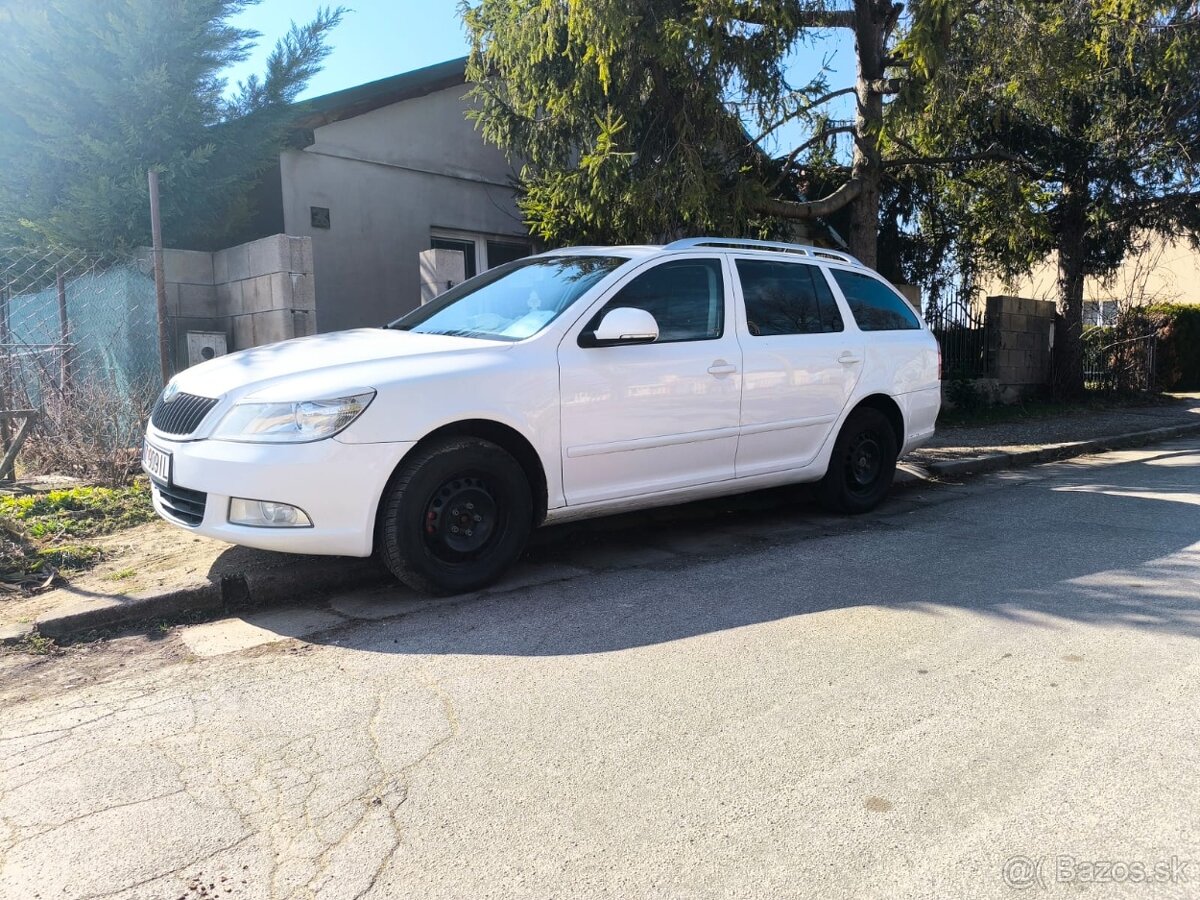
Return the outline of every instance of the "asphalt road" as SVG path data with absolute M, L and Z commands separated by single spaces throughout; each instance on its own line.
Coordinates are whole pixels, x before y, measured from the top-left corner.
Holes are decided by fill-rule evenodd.
M 503 591 L 429 604 L 395 592 L 352 595 L 241 621 L 202 624 L 70 650 L 61 656 L 0 658 L 0 898 L 707 897 L 1200 897 L 1200 440 L 1192 440 L 901 493 L 876 515 L 847 522 L 824 517 L 787 491 L 546 534 Z

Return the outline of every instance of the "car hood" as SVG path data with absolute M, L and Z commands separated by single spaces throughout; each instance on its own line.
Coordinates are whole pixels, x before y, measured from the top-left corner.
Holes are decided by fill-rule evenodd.
M 182 391 L 215 399 L 230 394 L 238 397 L 266 390 L 270 393 L 288 393 L 288 385 L 294 385 L 305 397 L 295 396 L 286 399 L 315 399 L 314 394 L 333 396 L 354 388 L 372 388 L 363 378 L 374 378 L 378 366 L 369 365 L 380 361 L 403 360 L 407 371 L 427 360 L 441 367 L 449 355 L 473 356 L 481 352 L 493 353 L 511 347 L 509 343 L 377 328 L 365 328 L 300 338 L 232 353 L 189 368 L 175 377 L 172 382 Z

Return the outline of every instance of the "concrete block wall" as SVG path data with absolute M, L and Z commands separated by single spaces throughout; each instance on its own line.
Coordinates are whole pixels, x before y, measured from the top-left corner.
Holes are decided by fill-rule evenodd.
M 214 280 L 216 284 L 219 303 L 232 322 L 232 349 L 243 349 L 315 333 L 315 300 L 311 238 L 276 235 L 213 253 Z
M 1007 296 L 987 297 L 987 318 L 993 346 L 995 350 L 993 375 L 1004 393 L 1024 394 L 1035 388 L 1049 383 L 1051 375 L 1051 344 L 1056 308 L 1054 302 Z
M 165 250 L 164 255 L 168 312 L 175 330 L 176 370 L 187 367 L 187 331 L 225 332 L 229 350 L 239 350 L 315 333 L 315 297 L 311 238 L 279 234 L 215 252 L 180 250 Z

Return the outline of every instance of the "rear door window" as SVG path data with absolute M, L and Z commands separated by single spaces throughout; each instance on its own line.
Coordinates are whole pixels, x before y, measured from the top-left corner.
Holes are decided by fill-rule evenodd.
M 748 331 L 753 336 L 768 336 L 840 332 L 845 327 L 828 284 L 819 268 L 813 265 L 765 260 L 737 259 L 736 265 L 744 299 Z

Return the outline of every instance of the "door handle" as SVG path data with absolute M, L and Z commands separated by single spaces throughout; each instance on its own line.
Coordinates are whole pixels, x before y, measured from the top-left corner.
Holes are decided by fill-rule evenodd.
M 736 365 L 728 364 L 724 359 L 718 359 L 706 370 L 713 375 L 723 375 L 735 373 L 737 369 Z
M 838 358 L 838 362 L 847 365 L 854 364 L 862 362 L 862 358 L 858 355 L 850 351 L 844 351 Z

